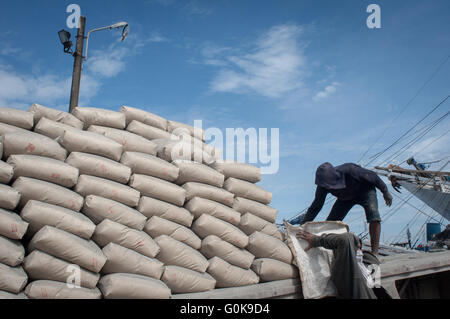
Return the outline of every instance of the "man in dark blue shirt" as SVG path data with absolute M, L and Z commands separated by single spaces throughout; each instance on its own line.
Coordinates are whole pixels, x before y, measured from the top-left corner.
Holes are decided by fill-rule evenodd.
M 301 222 L 303 224 L 314 219 L 322 208 L 328 193 L 334 195 L 337 199 L 331 210 L 327 220 L 334 221 L 342 221 L 353 206 L 357 204 L 362 206 L 365 211 L 367 221 L 369 225 L 372 253 L 378 256 L 378 251 L 381 228 L 380 221 L 381 223 L 375 187 L 382 192 L 386 205 L 391 206 L 392 202 L 392 196 L 389 192 L 386 185 L 376 173 L 352 163 L 348 163 L 334 167 L 328 162 L 320 165 L 317 170 L 315 183 L 317 186 L 315 194 L 315 198 Z

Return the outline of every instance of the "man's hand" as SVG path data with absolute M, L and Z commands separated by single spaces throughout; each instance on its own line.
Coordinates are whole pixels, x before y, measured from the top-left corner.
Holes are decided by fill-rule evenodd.
M 387 206 L 391 206 L 393 198 L 391 194 L 388 192 L 387 192 L 383 194 L 383 196 Z
M 306 249 L 305 248 L 305 252 L 312 248 L 312 240 L 314 236 L 314 235 L 306 231 L 300 230 L 299 231 L 296 236 L 297 238 L 302 239 L 308 242 L 308 245 Z

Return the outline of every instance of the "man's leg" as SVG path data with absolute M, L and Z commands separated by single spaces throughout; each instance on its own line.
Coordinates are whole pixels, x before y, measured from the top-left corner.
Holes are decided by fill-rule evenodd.
M 332 208 L 326 220 L 329 221 L 342 221 L 345 217 L 347 214 L 355 204 L 355 202 L 353 201 L 341 201 L 337 199 Z
M 379 244 L 381 229 L 381 220 L 380 215 L 378 209 L 378 205 L 376 191 L 375 189 L 371 189 L 359 199 L 358 203 L 364 208 L 366 215 L 367 222 L 369 223 L 369 231 L 371 243 L 371 249 L 373 254 L 378 255 Z

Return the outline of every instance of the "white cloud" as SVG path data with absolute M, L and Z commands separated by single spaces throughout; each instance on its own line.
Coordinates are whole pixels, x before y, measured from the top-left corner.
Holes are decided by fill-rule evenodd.
M 207 64 L 218 66 L 227 65 L 221 68 L 211 84 L 211 90 L 218 92 L 246 93 L 250 92 L 273 98 L 278 98 L 284 94 L 302 88 L 305 74 L 304 68 L 306 63 L 300 39 L 302 28 L 294 24 L 284 24 L 273 27 L 261 36 L 252 44 L 251 53 L 243 53 L 227 48 L 208 48 L 203 52 Z
M 316 94 L 313 98 L 314 101 L 318 101 L 326 98 L 333 94 L 337 91 L 337 88 L 340 84 L 337 82 L 333 82 L 332 84 L 327 86 L 321 91 Z

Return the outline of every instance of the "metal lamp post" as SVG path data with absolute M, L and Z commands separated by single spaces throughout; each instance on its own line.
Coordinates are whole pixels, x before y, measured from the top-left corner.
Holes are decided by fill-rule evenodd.
M 64 47 L 64 52 L 74 55 L 74 61 L 72 81 L 70 100 L 69 112 L 72 112 L 74 108 L 78 105 L 81 77 L 83 57 L 87 61 L 87 53 L 89 36 L 93 32 L 109 29 L 119 28 L 123 27 L 121 41 L 123 41 L 129 32 L 129 25 L 125 22 L 121 22 L 108 26 L 94 29 L 88 32 L 87 37 L 84 36 L 85 30 L 86 17 L 80 16 L 79 26 L 77 34 L 76 47 L 75 52 L 71 52 L 72 43 L 70 40 L 70 32 L 63 30 L 59 31 L 58 33 L 60 40 Z M 83 55 L 84 39 L 86 39 L 86 51 L 84 57 Z

